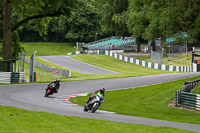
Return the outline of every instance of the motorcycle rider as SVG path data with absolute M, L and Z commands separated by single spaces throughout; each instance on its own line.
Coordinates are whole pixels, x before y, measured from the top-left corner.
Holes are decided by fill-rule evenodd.
M 95 96 L 101 95 L 99 96 L 103 98 L 102 100 L 104 100 L 104 95 L 105 97 L 104 91 L 105 93 L 105 88 L 100 88 L 102 89 L 97 89 L 88 100 L 87 103 Z
M 57 81 L 53 81 L 50 83 L 49 84 L 47 88 L 48 90 L 50 87 L 50 85 L 54 83 L 55 85 L 56 83 L 56 90 L 55 88 L 54 93 L 58 93 L 58 92 L 60 85 L 60 80 L 58 79 L 55 80 Z

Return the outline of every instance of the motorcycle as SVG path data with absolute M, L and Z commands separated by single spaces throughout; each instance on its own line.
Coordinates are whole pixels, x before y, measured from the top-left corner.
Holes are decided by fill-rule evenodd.
M 89 99 L 86 103 L 84 107 L 84 111 L 87 112 L 89 110 L 93 113 L 97 112 L 96 111 L 104 101 L 104 97 L 101 97 L 98 95 L 94 97 Z
M 53 93 L 55 93 L 57 87 L 55 83 L 53 83 L 49 85 L 47 89 L 45 89 L 45 97 L 48 97 L 49 95 L 53 95 Z

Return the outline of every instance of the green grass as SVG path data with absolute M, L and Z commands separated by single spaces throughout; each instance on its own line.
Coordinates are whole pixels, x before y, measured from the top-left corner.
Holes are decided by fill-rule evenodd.
M 79 133 L 93 132 L 104 133 L 131 133 L 135 132 L 140 133 L 159 133 L 163 132 L 178 133 L 193 133 L 190 131 L 182 130 L 173 128 L 165 127 L 159 127 L 140 125 L 121 123 L 114 122 L 102 120 L 88 119 L 89 118 L 72 117 L 59 115 L 41 112 L 32 111 L 24 110 L 12 107 L 8 107 L 0 106 L 0 132 L 5 133 L 16 133 L 20 132 L 29 133 Z
M 123 77 L 128 76 L 126 77 L 133 76 L 152 75 L 157 74 L 171 73 L 173 72 L 158 70 L 149 68 L 140 66 L 135 64 L 130 63 L 116 59 L 106 55 L 89 55 L 85 56 L 72 56 L 71 58 L 81 61 L 82 61 L 86 63 L 96 66 L 106 69 L 116 72 L 121 73 L 122 78 Z
M 179 66 L 188 65 L 188 62 L 187 64 L 179 61 L 178 60 L 172 61 L 173 60 L 168 60 L 168 57 L 170 57 L 183 60 L 192 61 L 192 53 L 190 52 L 186 53 L 180 53 L 182 54 L 178 53 L 179 54 L 175 53 L 177 54 L 171 54 L 167 56 L 163 57 L 163 64 L 168 65 L 174 65 Z M 149 56 L 140 56 L 136 57 L 132 57 L 139 60 L 148 61 L 146 62 L 151 62 L 151 57 Z
M 117 90 L 113 91 L 106 91 L 105 94 L 105 102 L 100 108 L 100 109 L 118 113 L 119 114 L 134 116 L 149 118 L 164 120 L 180 122 L 198 124 L 200 124 L 200 120 L 199 122 L 200 117 L 199 113 L 196 113 L 191 111 L 170 107 L 167 105 L 171 102 L 174 101 L 175 97 L 175 92 L 180 89 L 183 85 L 185 81 L 190 81 L 200 77 L 200 76 L 197 77 L 189 78 L 160 84 L 141 87 L 134 89 Z M 88 96 L 86 97 L 76 97 L 76 103 L 81 105 L 83 106 L 88 98 Z M 73 102 L 75 98 L 71 98 L 70 101 Z
M 35 52 L 33 51 L 37 50 L 36 56 L 42 56 L 59 55 L 65 55 L 70 52 L 74 52 L 75 50 L 75 43 L 47 43 L 41 42 L 43 43 L 21 43 L 23 47 L 24 47 L 26 52 L 26 56 L 30 56 Z
M 200 84 L 198 84 L 191 92 L 191 93 L 200 94 Z

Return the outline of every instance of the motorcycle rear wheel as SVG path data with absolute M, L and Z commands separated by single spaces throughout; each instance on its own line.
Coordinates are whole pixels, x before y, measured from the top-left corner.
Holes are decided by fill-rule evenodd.
M 49 88 L 47 91 L 46 89 L 45 96 L 46 98 L 49 94 L 50 96 L 51 90 Z

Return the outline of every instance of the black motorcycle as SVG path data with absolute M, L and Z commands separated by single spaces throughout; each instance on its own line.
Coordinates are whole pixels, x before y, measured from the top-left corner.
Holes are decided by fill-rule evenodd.
M 56 89 L 57 87 L 55 83 L 53 83 L 47 86 L 49 87 L 46 89 L 45 90 L 45 97 L 48 97 L 50 95 L 54 95 L 52 94 L 56 92 Z
M 104 97 L 100 97 L 99 95 L 97 96 L 96 96 L 92 98 L 91 98 L 87 101 L 85 107 L 84 105 L 84 110 L 86 113 L 89 109 L 92 113 L 96 113 L 95 112 L 100 106 L 104 101 Z

